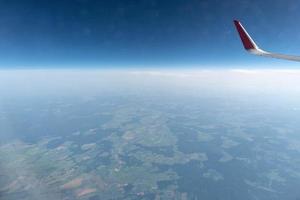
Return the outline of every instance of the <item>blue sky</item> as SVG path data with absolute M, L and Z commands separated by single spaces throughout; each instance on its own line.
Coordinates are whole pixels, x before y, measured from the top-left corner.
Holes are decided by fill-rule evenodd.
M 72 67 L 81 68 L 95 67 L 100 68 L 181 68 L 185 67 L 208 68 L 297 68 L 298 63 L 261 58 L 246 54 L 241 45 L 232 23 L 233 18 L 241 20 L 258 44 L 267 50 L 292 54 L 300 54 L 300 29 L 297 22 L 300 16 L 300 5 L 298 0 L 280 0 L 275 1 L 267 0 L 201 0 L 77 0 L 56 0 L 48 1 L 28 0 L 24 1 L 0 0 L 0 68 L 68 68 Z

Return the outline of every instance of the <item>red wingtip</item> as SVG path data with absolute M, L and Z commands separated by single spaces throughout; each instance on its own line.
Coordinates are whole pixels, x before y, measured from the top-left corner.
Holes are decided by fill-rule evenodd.
M 256 49 L 257 47 L 253 40 L 251 38 L 242 25 L 238 20 L 234 20 L 234 23 L 236 28 L 238 32 L 245 49 L 247 50 Z

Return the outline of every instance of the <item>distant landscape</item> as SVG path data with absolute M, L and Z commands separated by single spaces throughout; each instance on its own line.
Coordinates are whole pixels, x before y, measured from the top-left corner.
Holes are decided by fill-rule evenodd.
M 299 100 L 300 92 L 291 87 L 299 82 L 300 72 L 267 72 L 256 72 L 255 84 L 251 73 L 245 71 L 153 72 L 122 72 L 114 73 L 97 71 L 67 72 L 46 71 L 18 72 L 6 71 L 6 76 L 18 80 L 9 92 L 0 86 L 0 105 L 0 199 L 6 200 L 21 199 L 27 200 L 80 199 L 90 200 L 109 199 L 219 199 L 227 200 L 246 199 L 296 199 L 300 197 L 300 106 Z M 289 88 L 283 92 L 279 89 L 273 90 L 273 85 L 282 79 L 282 87 Z M 50 77 L 45 80 L 40 79 L 41 73 Z M 129 81 L 128 86 L 121 85 L 125 81 Z M 59 81 L 66 76 L 64 83 Z

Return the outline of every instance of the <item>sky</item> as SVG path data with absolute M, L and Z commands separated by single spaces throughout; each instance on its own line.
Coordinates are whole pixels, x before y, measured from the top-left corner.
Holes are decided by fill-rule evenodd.
M 232 23 L 232 19 L 240 19 L 257 44 L 267 50 L 290 54 L 300 54 L 300 29 L 297 22 L 300 16 L 300 4 L 298 0 L 169 0 L 25 0 L 0 0 L 0 68 L 14 69 L 19 68 L 126 68 L 238 68 L 256 69 L 261 68 L 297 68 L 299 63 L 262 58 L 247 54 L 243 49 L 240 41 Z

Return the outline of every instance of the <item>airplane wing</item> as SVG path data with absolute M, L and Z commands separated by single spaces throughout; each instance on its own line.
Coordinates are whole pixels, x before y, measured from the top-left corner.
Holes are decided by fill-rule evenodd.
M 300 56 L 296 56 L 281 54 L 268 52 L 261 49 L 260 49 L 254 41 L 247 32 L 241 23 L 240 21 L 234 20 L 234 23 L 244 47 L 249 53 L 260 56 L 275 58 L 288 60 L 300 62 Z

